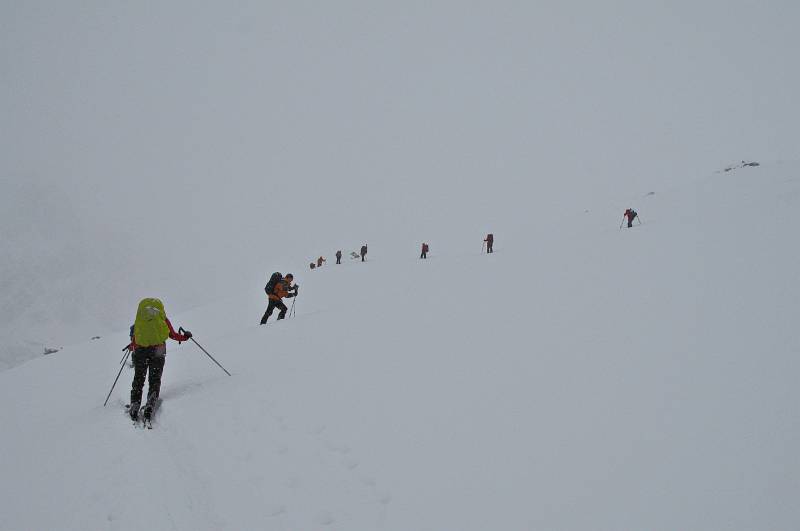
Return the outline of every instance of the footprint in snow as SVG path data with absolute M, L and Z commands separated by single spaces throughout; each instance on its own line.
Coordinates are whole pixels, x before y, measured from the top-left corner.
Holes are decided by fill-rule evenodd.
M 276 517 L 282 515 L 286 513 L 286 507 L 283 505 L 275 505 L 271 506 L 268 506 L 266 512 L 267 516 L 272 517 Z
M 316 516 L 314 520 L 316 524 L 321 525 L 327 526 L 335 523 L 335 520 L 330 512 L 326 511 L 319 511 Z
M 358 467 L 360 463 L 357 459 L 350 457 L 342 460 L 342 462 L 343 466 L 349 470 L 353 470 Z
M 350 448 L 346 445 L 338 444 L 328 441 L 326 443 L 326 447 L 329 451 L 340 454 L 344 455 L 350 453 Z
M 278 424 L 279 428 L 283 431 L 287 431 L 288 427 L 288 425 L 286 421 L 284 416 L 278 415 L 279 416 L 274 416 L 273 418 Z

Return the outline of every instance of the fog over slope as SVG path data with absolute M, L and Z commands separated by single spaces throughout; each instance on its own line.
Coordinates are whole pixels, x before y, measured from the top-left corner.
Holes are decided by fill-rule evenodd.
M 452 249 L 473 248 L 482 233 L 509 234 L 524 224 L 532 231 L 557 229 L 559 216 L 689 179 L 739 159 L 774 160 L 797 158 L 800 84 L 794 58 L 800 40 L 793 25 L 800 13 L 796 2 L 671 2 L 665 6 L 631 1 L 612 4 L 405 2 L 392 7 L 357 1 L 332 4 L 241 2 L 235 6 L 174 2 L 166 6 L 13 2 L 0 5 L 0 187 L 0 290 L 0 368 L 40 354 L 44 346 L 62 346 L 126 326 L 140 297 L 157 294 L 180 311 L 245 288 L 259 291 L 269 271 L 302 268 L 312 257 L 369 243 L 375 259 L 413 254 L 423 238 Z

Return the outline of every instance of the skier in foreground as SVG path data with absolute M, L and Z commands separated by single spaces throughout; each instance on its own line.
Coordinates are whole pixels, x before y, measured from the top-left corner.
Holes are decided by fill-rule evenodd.
M 137 421 L 139 413 L 145 380 L 147 376 L 148 384 L 147 401 L 142 413 L 145 420 L 149 420 L 157 403 L 160 391 L 161 379 L 165 362 L 166 348 L 166 339 L 169 338 L 179 342 L 186 341 L 193 336 L 190 332 L 177 333 L 166 316 L 162 301 L 156 298 L 145 298 L 140 301 L 131 335 L 133 352 L 132 356 L 134 369 L 129 412 L 132 419 Z
M 280 273 L 274 273 L 265 287 L 265 291 L 269 299 L 269 304 L 260 322 L 264 326 L 276 307 L 280 309 L 277 319 L 280 320 L 284 319 L 288 310 L 287 306 L 282 301 L 283 298 L 289 298 L 296 297 L 299 290 L 299 285 L 291 286 L 294 276 L 290 273 L 286 274 L 285 277 L 281 277 Z

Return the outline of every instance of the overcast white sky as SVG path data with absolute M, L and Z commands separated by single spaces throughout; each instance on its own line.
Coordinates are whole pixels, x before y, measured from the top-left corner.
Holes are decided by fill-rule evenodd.
M 797 159 L 800 81 L 797 66 L 799 3 L 776 1 L 395 2 L 69 2 L 7 1 L 0 3 L 0 153 L 3 317 L 14 320 L 21 300 L 33 311 L 46 306 L 40 325 L 72 308 L 78 293 L 89 314 L 117 325 L 142 295 L 160 295 L 180 306 L 195 304 L 248 285 L 259 291 L 268 271 L 300 267 L 314 257 L 369 242 L 374 256 L 414 252 L 419 241 L 457 248 L 488 230 L 503 234 L 524 220 L 546 220 L 572 206 L 578 211 L 598 201 L 639 193 L 738 159 Z

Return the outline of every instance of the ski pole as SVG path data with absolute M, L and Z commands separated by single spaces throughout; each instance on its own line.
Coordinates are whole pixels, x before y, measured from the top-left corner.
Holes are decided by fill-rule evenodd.
M 122 349 L 120 349 L 124 352 L 129 353 L 133 351 L 133 347 L 131 342 L 129 345 L 128 345 Z M 124 355 L 122 359 L 120 360 L 120 364 L 123 364 L 124 358 L 128 355 Z
M 192 337 L 191 336 L 190 340 L 194 342 L 196 346 L 202 350 L 209 358 L 227 374 L 230 376 L 233 376 L 215 359 Z M 183 331 L 182 328 L 179 329 L 180 333 L 184 332 Z
M 290 318 L 294 316 L 295 314 L 295 305 L 297 296 L 295 295 L 294 299 L 293 297 L 293 302 L 289 312 L 289 316 Z
M 622 227 L 624 223 L 625 218 L 624 214 L 619 228 L 621 230 Z
M 124 367 L 124 363 L 129 355 L 131 351 L 128 351 L 123 359 L 120 369 L 116 378 L 107 396 L 103 405 L 105 407 L 116 384 L 119 378 Z
M 483 254 L 485 245 L 486 244 L 485 239 L 482 244 L 482 247 L 481 254 Z

